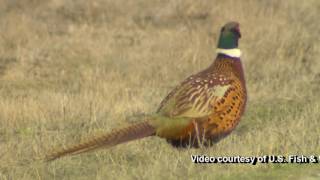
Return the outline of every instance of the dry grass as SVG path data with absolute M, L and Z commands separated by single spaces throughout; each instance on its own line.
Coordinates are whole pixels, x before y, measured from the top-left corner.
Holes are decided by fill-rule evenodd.
M 304 154 L 312 154 L 319 155 L 320 113 L 320 61 L 319 35 L 320 29 L 319 18 L 320 0 L 282 0 L 223 0 L 184 1 L 140 0 L 132 1 L 116 0 L 73 1 L 53 0 L 48 1 L 36 0 L 23 1 L 15 0 L 0 0 L 0 17 L 0 179 L 175 179 L 179 178 L 210 179 L 228 179 L 235 178 L 254 179 L 287 178 L 294 179 L 319 178 L 319 165 L 239 165 L 224 165 L 220 164 L 200 165 L 193 164 L 190 159 L 191 154 L 225 155 Z M 210 148 L 178 150 L 173 148 L 160 138 L 150 138 L 122 145 L 106 150 L 63 159 L 47 164 L 29 164 L 30 158 L 40 156 L 55 146 L 70 144 L 95 133 L 105 132 L 128 122 L 131 115 L 142 113 L 153 113 L 166 93 L 187 76 L 208 66 L 213 59 L 219 28 L 229 20 L 240 21 L 243 37 L 240 44 L 242 50 L 249 95 L 249 101 L 247 111 L 238 128 L 227 138 Z

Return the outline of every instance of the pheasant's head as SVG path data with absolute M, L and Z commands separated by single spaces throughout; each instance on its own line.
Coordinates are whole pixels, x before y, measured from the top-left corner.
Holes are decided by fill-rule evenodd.
M 225 24 L 221 29 L 220 35 L 218 43 L 218 48 L 223 49 L 233 49 L 238 47 L 238 40 L 241 36 L 241 35 L 239 27 L 239 23 L 235 22 L 230 22 L 226 24 Z

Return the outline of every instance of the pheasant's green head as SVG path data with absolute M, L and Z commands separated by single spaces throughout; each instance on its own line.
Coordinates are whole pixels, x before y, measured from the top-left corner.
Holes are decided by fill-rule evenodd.
M 218 48 L 223 49 L 233 49 L 238 47 L 238 40 L 241 36 L 241 35 L 239 27 L 239 23 L 235 22 L 229 22 L 221 28 L 221 30 L 220 35 L 218 43 Z

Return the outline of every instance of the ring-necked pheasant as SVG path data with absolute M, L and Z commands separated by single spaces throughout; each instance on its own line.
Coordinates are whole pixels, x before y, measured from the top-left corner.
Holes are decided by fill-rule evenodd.
M 245 80 L 240 57 L 241 52 L 238 48 L 238 40 L 241 36 L 238 22 L 228 22 L 221 30 L 218 42 L 217 56 L 213 63 L 206 69 L 196 74 L 191 76 L 170 92 L 166 98 L 161 102 L 160 106 L 155 114 L 147 115 L 142 118 L 141 122 L 136 123 L 127 127 L 113 131 L 110 133 L 79 144 L 66 149 L 62 149 L 46 156 L 46 160 L 53 160 L 62 156 L 84 152 L 104 147 L 110 147 L 125 142 L 150 136 L 158 136 L 164 138 L 174 146 L 193 146 L 197 147 L 201 144 L 206 145 L 219 140 L 229 134 L 236 126 L 239 122 L 240 118 L 244 111 L 246 103 L 246 91 Z

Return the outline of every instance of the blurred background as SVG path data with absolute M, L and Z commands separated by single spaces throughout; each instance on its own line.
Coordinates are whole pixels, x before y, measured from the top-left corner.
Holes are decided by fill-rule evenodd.
M 304 165 L 300 166 L 293 164 L 277 165 L 273 164 L 263 165 L 218 164 L 196 165 L 191 162 L 190 154 L 204 154 L 221 156 L 245 155 L 249 156 L 268 155 L 286 155 L 290 154 L 319 155 L 320 81 L 320 48 L 319 44 L 320 22 L 320 0 L 202 0 L 198 1 L 188 0 L 94 0 L 90 1 L 82 0 L 73 1 L 69 0 L 0 0 L 0 179 L 163 179 L 190 178 L 197 179 L 270 178 L 313 179 L 320 178 L 319 165 Z M 114 148 L 78 156 L 65 158 L 48 164 L 42 163 L 34 163 L 30 160 L 51 151 L 56 147 L 69 145 L 96 134 L 107 132 L 132 121 L 129 116 L 144 113 L 153 113 L 166 94 L 186 77 L 208 67 L 215 58 L 215 50 L 220 29 L 227 21 L 239 21 L 242 34 L 240 45 L 247 83 L 249 99 L 246 113 L 236 130 L 222 141 L 210 148 L 180 150 L 173 148 L 160 138 L 150 138 L 118 146 Z

